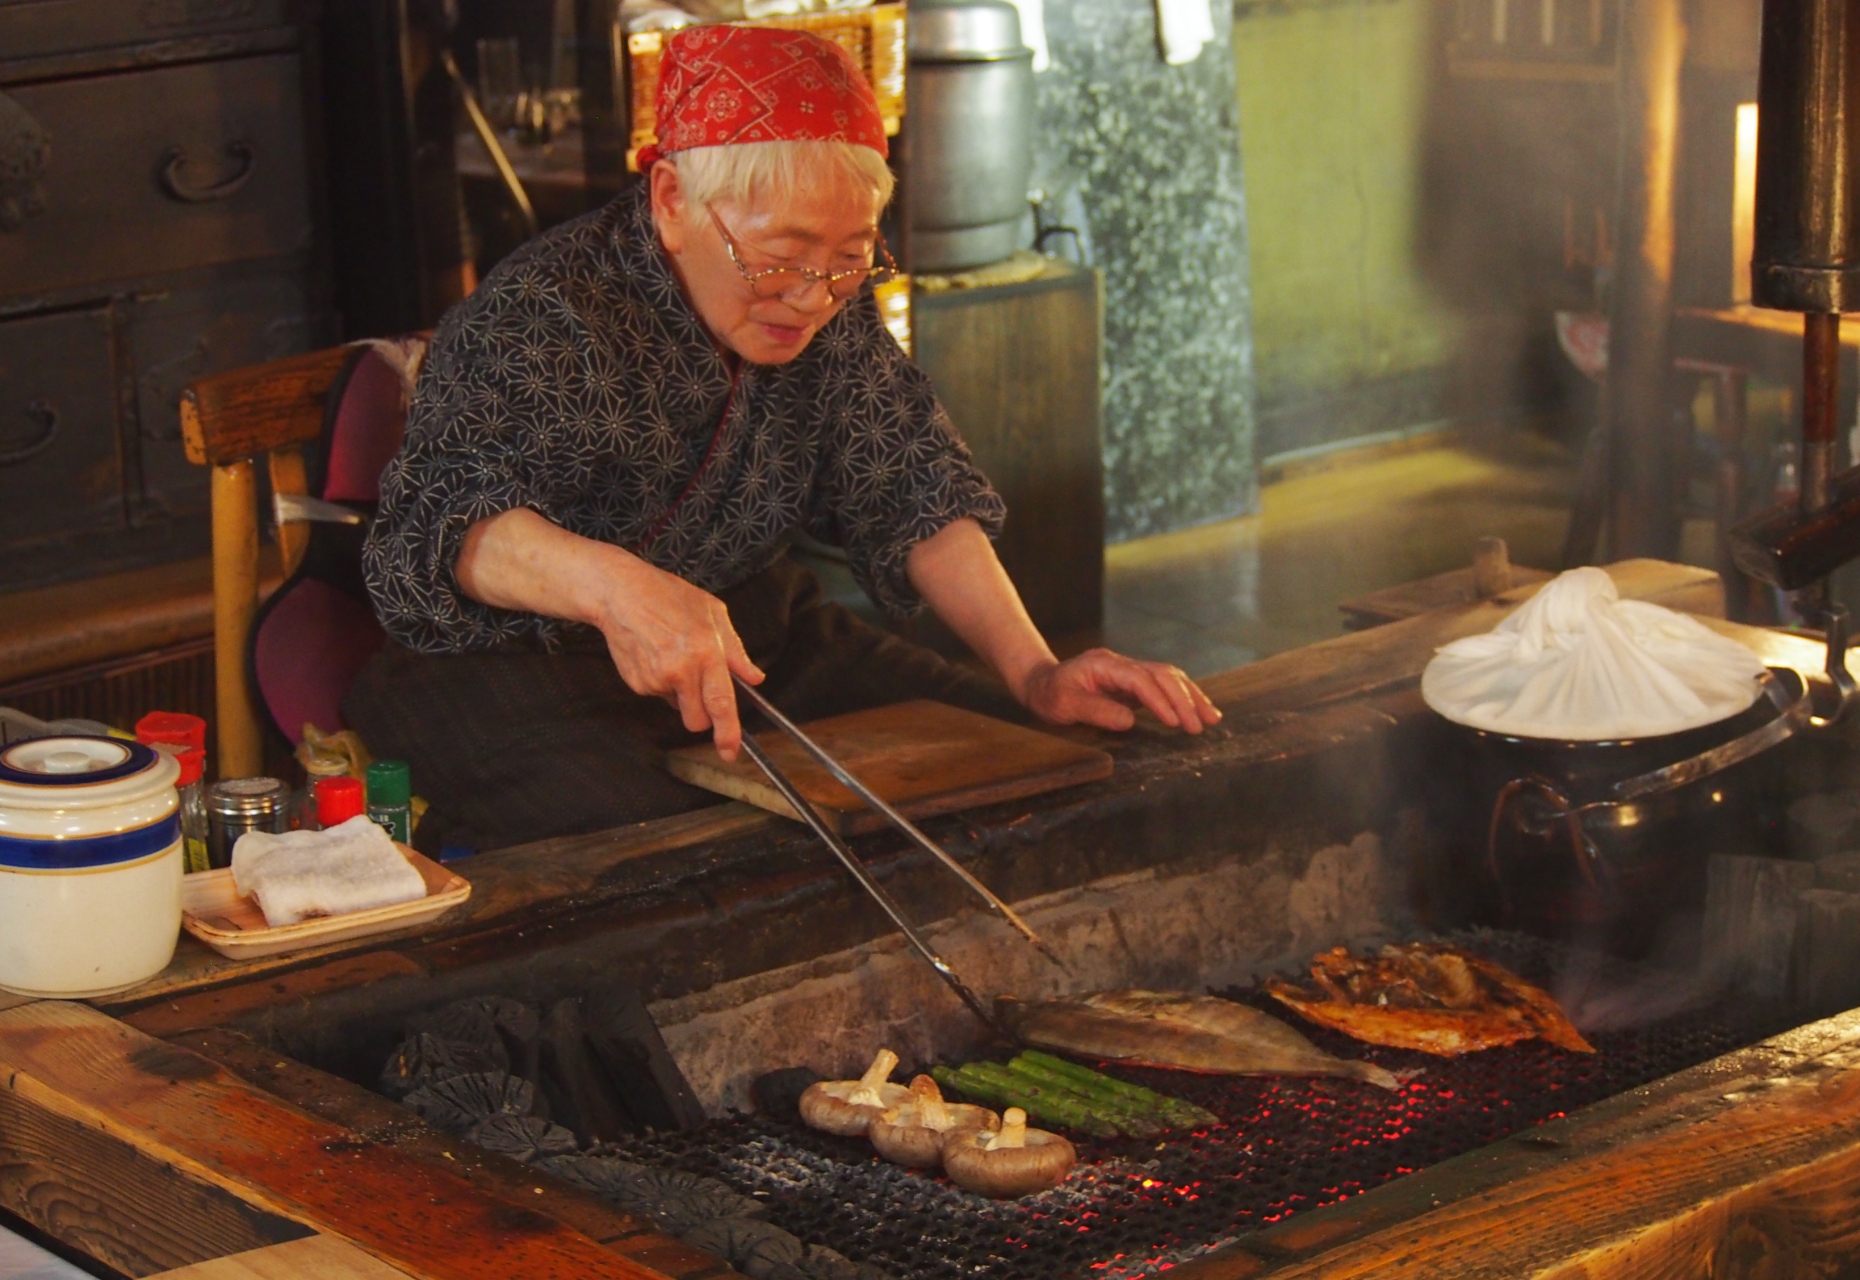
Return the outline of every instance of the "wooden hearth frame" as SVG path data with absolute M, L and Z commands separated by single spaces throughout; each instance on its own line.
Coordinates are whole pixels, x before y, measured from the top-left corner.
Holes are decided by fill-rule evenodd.
M 789 824 L 739 805 L 633 828 L 480 856 L 469 864 L 473 901 L 426 931 L 236 966 L 185 943 L 170 970 L 140 989 L 90 1005 L 0 1001 L 0 1204 L 69 1244 L 139 1277 L 194 1263 L 193 1280 L 228 1256 L 269 1257 L 304 1274 L 408 1274 L 436 1279 L 599 1275 L 710 1280 L 728 1268 L 571 1188 L 437 1134 L 369 1091 L 297 1062 L 263 1042 L 269 1026 L 310 1002 L 432 998 L 470 966 L 542 962 L 556 951 L 623 935 L 651 998 L 773 967 L 768 921 L 802 908 L 836 925 L 808 938 L 823 954 L 887 932 Z M 1293 1276 L 1616 1277 L 1836 1273 L 1860 1256 L 1860 1231 L 1846 1211 L 1860 1195 L 1860 1010 L 1791 1032 L 1294 1220 L 1174 1271 L 1195 1280 Z M 1529 588 L 1300 649 L 1205 682 L 1228 715 L 1222 732 L 1197 742 L 1148 730 L 1114 741 L 1119 772 L 1108 782 L 945 820 L 938 833 L 1012 901 L 1047 890 L 1048 852 L 1069 853 L 1101 875 L 1123 870 L 1107 840 L 1210 857 L 1285 828 L 1287 780 L 1335 787 L 1337 802 L 1306 820 L 1349 837 L 1388 801 L 1377 767 L 1391 736 L 1423 718 L 1415 680 L 1439 643 L 1488 629 L 1531 593 Z M 1714 574 L 1634 561 L 1611 569 L 1625 594 L 1711 615 L 1720 596 Z M 944 881 L 877 835 L 861 847 L 915 902 L 938 904 Z M 1817 665 L 1818 645 L 1783 634 L 1731 628 L 1772 660 Z

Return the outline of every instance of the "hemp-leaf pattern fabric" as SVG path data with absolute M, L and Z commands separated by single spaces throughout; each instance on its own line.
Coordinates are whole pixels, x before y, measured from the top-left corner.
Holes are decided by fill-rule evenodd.
M 390 637 L 419 652 L 463 652 L 527 641 L 553 645 L 569 623 L 476 603 L 460 591 L 452 570 L 467 530 L 483 518 L 526 506 L 573 533 L 622 547 L 709 591 L 727 590 L 766 568 L 799 530 L 845 548 L 859 585 L 885 610 L 902 616 L 922 605 L 904 572 L 910 549 L 958 518 L 971 517 L 996 536 L 1006 508 L 973 463 L 923 372 L 910 362 L 884 327 L 868 291 L 846 305 L 795 360 L 779 367 L 741 363 L 735 376 L 682 293 L 657 238 L 642 183 L 601 209 L 554 229 L 513 254 L 441 321 L 421 371 L 400 452 L 383 474 L 380 506 L 364 552 L 364 571 L 377 614 Z

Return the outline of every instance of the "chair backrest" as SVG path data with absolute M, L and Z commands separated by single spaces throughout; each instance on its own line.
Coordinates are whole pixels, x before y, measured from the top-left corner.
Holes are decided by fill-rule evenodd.
M 219 777 L 262 773 L 264 719 L 295 743 L 306 720 L 328 731 L 342 727 L 338 706 L 349 683 L 383 639 L 361 583 L 359 555 L 362 527 L 342 525 L 275 524 L 286 581 L 260 608 L 257 564 L 259 512 L 256 460 L 264 457 L 274 493 L 316 496 L 372 516 L 380 472 L 399 447 L 408 389 L 424 348 L 424 337 L 336 348 L 222 374 L 190 384 L 182 396 L 182 418 L 189 459 L 211 467 Z

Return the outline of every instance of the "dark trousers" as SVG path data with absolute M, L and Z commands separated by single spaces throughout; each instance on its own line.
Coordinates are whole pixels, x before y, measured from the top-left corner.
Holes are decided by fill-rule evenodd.
M 431 804 L 415 841 L 426 852 L 448 844 L 487 849 L 620 826 L 716 804 L 720 797 L 672 778 L 658 763 L 664 749 L 706 740 L 685 730 L 676 709 L 660 699 L 639 696 L 623 685 L 599 637 L 586 633 L 556 653 L 519 649 L 452 655 L 425 655 L 391 644 L 368 663 L 344 701 L 344 715 L 376 756 L 409 761 L 415 792 Z M 768 677 L 762 691 L 789 717 L 803 721 L 916 698 L 934 699 L 1017 720 L 1023 714 L 1002 686 L 864 622 L 843 607 L 825 600 L 815 575 L 785 558 L 722 597 L 748 652 Z M 766 728 L 752 711 L 744 717 L 747 729 Z

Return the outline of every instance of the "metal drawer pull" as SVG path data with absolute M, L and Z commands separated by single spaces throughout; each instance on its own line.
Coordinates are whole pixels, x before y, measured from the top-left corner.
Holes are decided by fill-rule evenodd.
M 14 465 L 28 460 L 47 448 L 57 436 L 61 423 L 61 416 L 49 400 L 37 399 L 28 404 L 23 411 L 25 416 L 38 422 L 41 427 L 38 437 L 30 443 L 14 448 L 0 451 L 0 466 Z
M 182 176 L 188 162 L 186 152 L 178 146 L 171 146 L 164 154 L 159 180 L 163 191 L 172 198 L 187 203 L 207 203 L 228 198 L 240 191 L 249 182 L 255 167 L 255 157 L 252 144 L 244 139 L 227 143 L 226 154 L 240 165 L 235 173 L 220 183 L 204 186 L 190 184 Z

